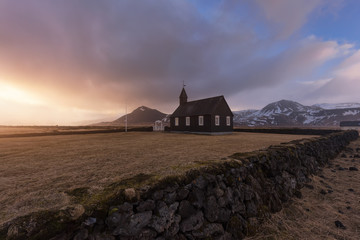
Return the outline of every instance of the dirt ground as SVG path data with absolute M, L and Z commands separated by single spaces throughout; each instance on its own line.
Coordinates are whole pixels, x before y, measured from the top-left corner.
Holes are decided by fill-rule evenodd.
M 79 187 L 89 187 L 92 192 L 100 191 L 111 183 L 141 173 L 162 175 L 175 174 L 195 164 L 208 161 L 219 160 L 236 152 L 245 152 L 265 148 L 271 145 L 312 136 L 249 133 L 235 133 L 231 135 L 216 136 L 147 132 L 121 133 L 59 136 L 28 137 L 22 138 L 0 138 L 0 224 L 5 222 L 17 216 L 24 215 L 34 211 L 52 208 L 60 208 L 67 205 L 70 200 L 65 191 Z
M 255 236 L 246 238 L 249 240 L 272 239 L 284 240 L 289 239 L 336 239 L 356 240 L 360 239 L 360 140 L 354 142 L 342 153 L 320 172 L 318 176 L 313 176 L 311 181 L 301 190 L 302 194 L 302 199 L 294 199 L 287 204 L 288 205 L 279 212 L 274 215 L 259 228 L 260 233 Z M 340 227 L 336 227 L 335 221 L 340 221 L 346 229 Z M 350 170 L 350 167 L 354 167 L 359 170 Z

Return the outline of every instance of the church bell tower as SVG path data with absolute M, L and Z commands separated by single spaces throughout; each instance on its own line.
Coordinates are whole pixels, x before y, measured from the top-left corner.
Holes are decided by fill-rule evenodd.
M 187 103 L 187 98 L 188 98 L 185 90 L 184 87 L 183 88 L 179 97 L 180 103 L 180 105 L 183 105 Z

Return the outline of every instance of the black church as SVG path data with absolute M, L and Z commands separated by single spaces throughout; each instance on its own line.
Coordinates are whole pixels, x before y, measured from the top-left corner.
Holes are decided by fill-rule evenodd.
M 183 88 L 180 95 L 180 104 L 171 116 L 170 119 L 170 130 L 174 132 L 182 132 L 205 133 L 213 134 L 222 133 L 231 133 L 233 130 L 233 114 L 224 97 L 225 96 L 219 96 L 187 102 L 187 95 L 185 89 Z

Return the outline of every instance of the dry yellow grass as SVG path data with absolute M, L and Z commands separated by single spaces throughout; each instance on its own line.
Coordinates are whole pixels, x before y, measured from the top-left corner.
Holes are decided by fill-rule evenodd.
M 80 187 L 90 187 L 90 191 L 96 192 L 113 182 L 141 173 L 154 173 L 161 175 L 176 174 L 179 169 L 184 169 L 199 162 L 217 160 L 237 152 L 248 151 L 265 148 L 271 145 L 312 136 L 248 133 L 235 133 L 231 135 L 212 136 L 162 133 L 130 132 L 128 133 L 119 133 L 84 135 L 8 138 L 0 138 L 0 224 L 15 217 L 27 214 L 41 209 L 58 208 L 65 206 L 70 202 L 69 197 L 64 191 Z
M 29 135 L 36 133 L 44 133 L 65 132 L 69 132 L 86 131 L 103 130 L 107 130 L 116 128 L 120 128 L 121 127 L 105 126 L 1 126 L 0 124 L 0 137 L 3 137 L 4 135 L 23 134 Z M 137 126 L 133 126 L 131 127 L 135 127 Z
M 276 240 L 301 239 L 313 240 L 318 239 L 356 240 L 360 239 L 360 171 L 350 171 L 346 168 L 355 167 L 360 170 L 360 158 L 349 157 L 360 153 L 355 150 L 360 147 L 360 139 L 350 144 L 352 151 L 343 151 L 347 157 L 339 157 L 335 159 L 327 166 L 322 171 L 319 176 L 314 176 L 309 184 L 315 188 L 304 187 L 301 191 L 303 196 L 301 199 L 294 199 L 286 205 L 280 212 L 275 214 L 259 228 L 259 233 L 255 236 L 246 238 L 249 240 L 272 239 Z M 336 228 L 335 223 L 336 219 L 341 221 L 347 229 Z M 320 193 L 321 190 L 327 191 L 325 195 Z M 339 166 L 345 168 L 344 170 L 339 170 Z M 353 188 L 353 192 L 348 190 Z M 328 190 L 333 191 L 329 193 Z

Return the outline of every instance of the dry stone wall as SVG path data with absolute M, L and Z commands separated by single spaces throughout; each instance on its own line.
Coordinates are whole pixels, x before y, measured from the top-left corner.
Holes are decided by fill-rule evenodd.
M 348 145 L 350 141 L 357 139 L 359 133 L 355 131 L 347 131 L 316 138 L 295 141 L 277 146 L 270 147 L 266 150 L 247 153 L 235 153 L 230 159 L 195 170 L 190 171 L 183 175 L 166 178 L 151 186 L 124 189 L 120 194 L 119 201 L 114 203 L 103 217 L 95 214 L 88 215 L 77 229 L 62 233 L 53 239 L 97 240 L 104 239 L 234 239 L 240 239 L 256 230 L 260 221 L 271 213 L 281 210 L 282 204 L 294 196 L 301 196 L 300 190 L 312 174 L 316 174 L 319 169 Z
M 233 160 L 188 173 L 185 177 L 174 178 L 166 184 L 137 190 L 139 194 L 137 199 L 135 193 L 133 200 L 109 208 L 109 215 L 104 219 L 88 218 L 82 226 L 73 239 L 240 239 L 255 229 L 259 218 L 270 213 L 279 211 L 282 207 L 282 203 L 288 201 L 293 195 L 300 196 L 300 190 L 311 175 L 316 173 L 329 159 L 333 158 L 351 141 L 358 137 L 358 132 L 348 131 L 308 140 L 295 141 L 283 145 L 270 147 L 265 151 L 256 151 L 249 154 L 236 154 L 232 155 Z

